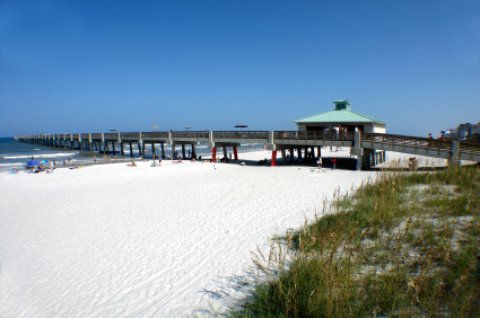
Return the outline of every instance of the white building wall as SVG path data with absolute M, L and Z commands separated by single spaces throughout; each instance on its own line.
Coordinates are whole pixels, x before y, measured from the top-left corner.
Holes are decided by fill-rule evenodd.
M 386 127 L 378 125 L 374 125 L 373 127 L 373 131 L 371 132 L 376 133 L 381 133 L 385 134 L 386 132 Z

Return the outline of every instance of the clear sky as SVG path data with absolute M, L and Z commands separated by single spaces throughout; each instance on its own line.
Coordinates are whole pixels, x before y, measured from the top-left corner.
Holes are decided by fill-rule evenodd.
M 182 0 L 176 1 L 0 0 L 0 136 L 11 136 L 19 133 L 90 132 L 114 129 L 125 131 L 151 130 L 154 123 L 162 130 L 178 130 L 189 124 L 193 130 L 228 129 L 241 122 L 256 130 L 295 129 L 294 120 L 333 109 L 332 99 L 351 99 L 352 110 L 386 121 L 389 133 L 425 135 L 429 132 L 436 134 L 443 128 L 455 127 L 459 123 L 480 121 L 480 0 L 283 1 L 279 0 Z

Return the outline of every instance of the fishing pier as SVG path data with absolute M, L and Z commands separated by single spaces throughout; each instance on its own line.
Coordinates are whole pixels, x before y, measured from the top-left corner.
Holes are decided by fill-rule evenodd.
M 265 148 L 271 152 L 271 166 L 276 166 L 278 153 L 284 158 L 291 157 L 296 153 L 298 160 L 308 155 L 312 158 L 322 157 L 321 147 L 327 146 L 336 147 L 350 147 L 350 154 L 356 161 L 355 169 L 368 169 L 385 160 L 385 151 L 391 151 L 447 159 L 450 165 L 458 164 L 460 160 L 468 160 L 480 163 L 480 143 L 470 141 L 444 140 L 382 133 L 350 132 L 298 131 L 166 131 L 162 132 L 118 132 L 96 133 L 44 134 L 16 136 L 18 141 L 60 148 L 75 149 L 103 153 L 119 151 L 121 155 L 125 157 L 126 147 L 130 157 L 134 156 L 134 147 L 138 148 L 138 157 L 145 157 L 146 151 L 150 150 L 153 157 L 166 159 L 165 152 L 166 147 L 170 147 L 173 155 L 180 146 L 182 158 L 186 158 L 186 149 L 189 149 L 192 158 L 196 157 L 195 147 L 200 143 L 207 144 L 211 154 L 211 161 L 217 161 L 217 151 L 221 148 L 223 152 L 223 158 L 227 158 L 227 152 L 229 148 L 233 151 L 234 160 L 238 160 L 238 148 L 243 144 L 263 144 Z M 156 144 L 160 146 L 158 156 Z

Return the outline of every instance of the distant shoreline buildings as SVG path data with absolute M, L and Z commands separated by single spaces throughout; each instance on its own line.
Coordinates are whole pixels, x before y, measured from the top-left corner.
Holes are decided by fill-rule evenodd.
M 459 140 L 480 140 L 480 122 L 476 123 L 478 124 L 466 123 L 460 124 L 455 128 L 444 130 L 441 133 L 447 138 Z

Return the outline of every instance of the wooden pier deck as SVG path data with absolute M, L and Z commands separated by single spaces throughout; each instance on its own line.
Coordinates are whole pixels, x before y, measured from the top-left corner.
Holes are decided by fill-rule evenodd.
M 453 164 L 461 160 L 480 162 L 480 142 L 431 139 L 420 137 L 389 134 L 356 132 L 343 134 L 335 133 L 292 131 L 165 131 L 163 132 L 118 132 L 22 135 L 15 138 L 22 142 L 40 144 L 53 147 L 60 147 L 103 152 L 116 151 L 115 145 L 119 145 L 121 154 L 124 155 L 124 145 L 128 144 L 131 156 L 133 145 L 138 146 L 139 156 L 145 156 L 145 145 L 152 146 L 153 155 L 155 155 L 155 149 L 154 145 L 159 144 L 161 149 L 159 156 L 165 158 L 165 145 L 169 145 L 174 150 L 177 145 L 181 146 L 182 154 L 185 158 L 185 146 L 191 146 L 191 153 L 195 156 L 195 146 L 199 143 L 206 143 L 211 150 L 213 159 L 215 160 L 217 147 L 222 147 L 225 158 L 227 147 L 232 147 L 236 159 L 238 158 L 237 149 L 241 144 L 253 143 L 264 144 L 267 149 L 272 151 L 272 165 L 275 165 L 276 151 L 281 151 L 284 156 L 286 151 L 301 150 L 311 149 L 311 153 L 315 154 L 315 147 L 317 147 L 317 155 L 321 155 L 319 147 L 326 146 L 337 146 L 350 147 L 352 155 L 358 158 L 358 168 L 369 168 L 382 161 L 382 152 L 391 151 L 447 159 Z

